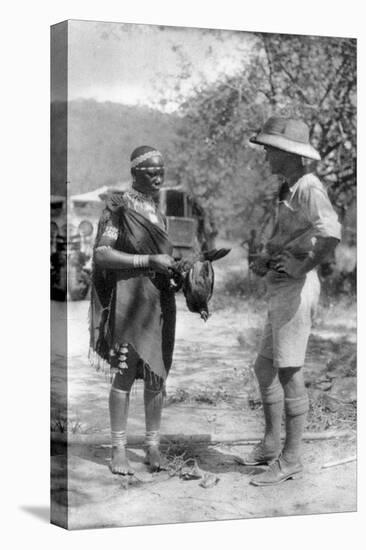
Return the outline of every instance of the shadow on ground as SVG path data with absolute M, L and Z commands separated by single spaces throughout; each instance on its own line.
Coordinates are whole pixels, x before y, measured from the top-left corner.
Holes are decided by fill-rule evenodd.
M 20 509 L 29 514 L 35 517 L 43 522 L 49 523 L 50 519 L 50 507 L 48 506 L 21 506 Z

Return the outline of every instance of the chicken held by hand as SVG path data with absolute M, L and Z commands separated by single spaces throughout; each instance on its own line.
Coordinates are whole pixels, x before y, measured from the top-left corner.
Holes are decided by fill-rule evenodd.
M 207 321 L 209 314 L 208 303 L 212 296 L 214 285 L 214 272 L 212 262 L 221 259 L 229 253 L 231 249 L 215 249 L 209 251 L 193 255 L 191 257 L 183 258 L 177 265 L 175 269 L 182 277 L 183 282 L 182 286 L 188 309 L 192 312 L 199 313 L 203 320 Z

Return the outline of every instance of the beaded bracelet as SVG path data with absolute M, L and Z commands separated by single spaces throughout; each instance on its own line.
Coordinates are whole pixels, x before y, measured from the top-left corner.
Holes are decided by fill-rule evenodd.
M 133 260 L 133 264 L 134 268 L 148 268 L 149 266 L 149 255 L 134 255 Z

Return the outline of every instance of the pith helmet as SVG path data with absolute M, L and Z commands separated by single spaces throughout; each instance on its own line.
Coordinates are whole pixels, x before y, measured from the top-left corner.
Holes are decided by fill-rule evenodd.
M 270 117 L 264 125 L 262 130 L 255 136 L 250 139 L 250 142 L 261 145 L 268 145 L 284 151 L 315 160 L 320 160 L 320 156 L 318 152 L 309 142 L 309 127 L 301 120 L 279 117 Z

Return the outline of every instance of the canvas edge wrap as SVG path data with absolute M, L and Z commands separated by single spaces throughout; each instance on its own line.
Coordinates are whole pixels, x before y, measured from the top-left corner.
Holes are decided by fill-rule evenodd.
M 50 138 L 51 148 L 50 154 L 51 168 L 50 181 L 51 195 L 64 195 L 67 206 L 67 172 L 68 96 L 68 22 L 64 21 L 50 27 L 51 91 L 50 104 L 51 132 Z M 51 402 L 50 437 L 55 429 L 55 421 L 60 418 L 64 422 L 66 430 L 66 437 L 63 442 L 55 444 L 51 436 L 51 454 L 50 461 L 51 467 L 50 492 L 50 523 L 68 529 L 68 451 L 67 428 L 68 411 L 67 398 L 67 314 L 56 320 L 55 310 L 51 307 L 51 357 L 55 357 L 55 331 L 57 322 L 57 348 L 61 346 L 63 351 L 62 380 L 57 386 L 58 390 L 57 397 L 51 392 Z M 51 388 L 54 387 L 53 381 L 56 374 L 51 360 Z M 67 220 L 67 213 L 65 208 L 65 224 Z M 65 312 L 67 313 L 67 301 L 65 302 Z

